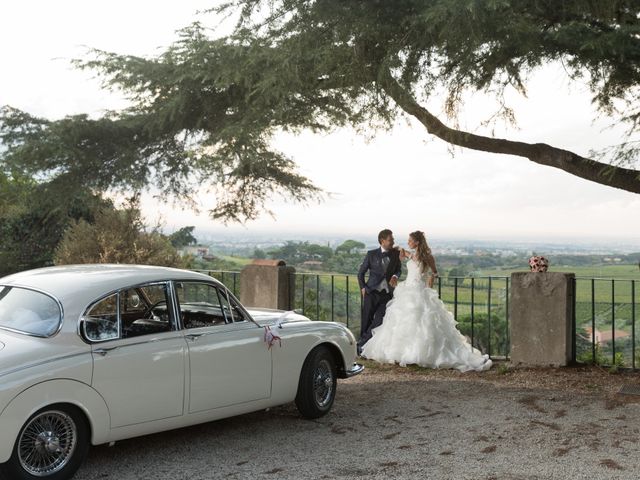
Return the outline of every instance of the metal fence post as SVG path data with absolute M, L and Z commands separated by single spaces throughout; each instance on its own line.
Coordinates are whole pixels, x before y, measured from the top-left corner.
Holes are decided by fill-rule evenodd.
M 472 350 L 474 345 L 475 319 L 475 279 L 473 276 L 471 279 L 471 346 Z
M 334 321 L 334 275 L 331 275 L 331 320 Z
M 635 329 L 636 319 L 636 314 L 635 303 L 636 305 L 635 296 L 635 280 L 631 280 L 631 296 L 632 314 L 631 319 L 632 317 L 632 368 L 635 369 L 636 367 L 635 363 L 636 363 L 635 343 L 636 341 Z
M 612 365 L 615 365 L 616 359 L 615 336 L 615 281 L 616 280 L 612 279 L 611 288 L 611 309 L 612 331 Z
M 488 355 L 491 356 L 491 303 L 492 281 L 492 277 L 488 277 L 488 287 L 487 310 L 487 335 Z
M 306 298 L 305 289 L 305 278 L 306 278 L 305 274 L 302 274 L 302 308 L 303 316 L 305 313 L 305 296 Z
M 573 277 L 572 282 L 572 300 L 573 304 L 572 313 L 572 349 L 572 363 L 576 363 L 577 353 L 577 345 L 576 322 L 576 313 L 577 303 L 576 298 L 577 286 L 576 284 L 577 280 Z
M 349 326 L 349 277 L 347 274 L 346 279 L 346 320 L 346 324 L 348 328 Z
M 320 276 L 316 274 L 316 319 L 320 320 L 320 314 L 319 316 L 320 310 Z
M 458 302 L 458 277 L 454 277 L 454 319 L 458 320 L 457 319 L 458 315 L 457 316 Z
M 510 321 L 509 312 L 509 282 L 510 280 L 508 276 L 505 280 L 505 345 L 506 349 L 505 353 L 505 357 L 508 361 L 510 358 L 510 330 L 509 319 Z
M 592 340 L 592 363 L 596 363 L 596 342 L 595 311 L 595 279 L 591 279 L 591 310 L 592 336 L 591 334 Z

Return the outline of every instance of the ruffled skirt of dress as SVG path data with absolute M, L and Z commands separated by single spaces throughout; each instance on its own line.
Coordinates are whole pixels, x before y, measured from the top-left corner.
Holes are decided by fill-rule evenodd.
M 387 305 L 386 313 L 381 326 L 373 330 L 373 336 L 364 346 L 362 354 L 365 358 L 372 359 L 382 363 L 398 363 L 402 366 L 413 364 L 431 368 L 453 368 L 463 371 L 475 370 L 480 371 L 489 369 L 492 364 L 491 360 L 477 349 L 472 347 L 466 339 L 456 328 L 457 323 L 438 296 L 436 291 L 427 287 L 422 281 L 408 281 L 399 284 L 394 293 L 394 297 Z

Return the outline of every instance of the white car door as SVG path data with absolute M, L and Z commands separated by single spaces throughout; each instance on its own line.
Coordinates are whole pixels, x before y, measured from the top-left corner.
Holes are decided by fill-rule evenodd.
M 92 385 L 104 398 L 110 411 L 112 428 L 174 417 L 184 414 L 184 388 L 186 353 L 186 345 L 182 333 L 178 331 L 172 310 L 168 283 L 161 283 L 124 290 L 102 300 L 91 307 L 84 319 L 85 325 L 101 325 L 98 330 L 84 328 L 88 340 L 98 340 L 92 346 L 94 369 Z M 147 298 L 143 303 L 141 297 L 146 294 Z
M 189 363 L 189 401 L 188 412 L 193 413 L 268 398 L 271 393 L 271 353 L 264 341 L 264 330 L 246 318 L 246 314 L 236 305 L 233 298 L 229 298 L 224 290 L 208 283 L 196 282 L 176 282 L 175 287 L 179 302 L 180 314 L 188 347 Z

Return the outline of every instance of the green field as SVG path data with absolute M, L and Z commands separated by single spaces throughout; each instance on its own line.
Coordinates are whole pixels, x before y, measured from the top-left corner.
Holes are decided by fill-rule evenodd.
M 253 259 L 245 257 L 241 257 L 228 255 L 219 255 L 218 257 L 222 260 L 232 263 L 236 265 L 237 265 L 239 271 L 243 267 L 249 264 L 253 261 Z

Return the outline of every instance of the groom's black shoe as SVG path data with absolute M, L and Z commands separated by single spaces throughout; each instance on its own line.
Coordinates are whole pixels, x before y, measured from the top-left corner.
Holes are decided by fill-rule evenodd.
M 357 356 L 360 357 L 362 356 L 362 348 L 360 344 L 357 344 Z

